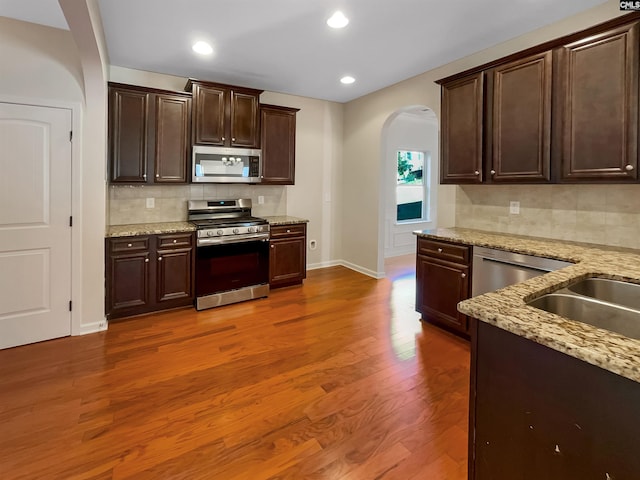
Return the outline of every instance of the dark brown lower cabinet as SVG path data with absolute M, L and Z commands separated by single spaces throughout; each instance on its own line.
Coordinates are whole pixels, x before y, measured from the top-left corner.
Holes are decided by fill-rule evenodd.
M 475 480 L 589 480 L 603 479 L 628 480 L 640 478 L 640 456 L 638 452 L 638 437 L 640 430 L 640 384 L 570 356 L 480 321 L 474 321 L 472 331 L 469 448 L 469 478 Z
M 301 284 L 306 276 L 306 223 L 298 224 L 271 226 L 270 234 L 269 283 L 271 288 L 274 288 L 298 284 Z
M 193 304 L 194 295 L 194 247 L 195 241 L 193 232 L 172 234 L 111 238 L 106 240 L 106 311 L 108 320 Z
M 468 318 L 457 310 L 457 303 L 470 297 L 471 247 L 428 239 L 418 238 L 418 243 L 416 263 L 416 310 L 422 314 L 422 318 L 466 335 L 468 331 Z

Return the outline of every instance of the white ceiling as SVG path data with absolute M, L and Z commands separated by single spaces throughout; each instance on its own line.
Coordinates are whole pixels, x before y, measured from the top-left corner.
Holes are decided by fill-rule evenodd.
M 343 102 L 356 98 L 602 3 L 607 0 L 247 0 L 98 0 L 111 64 L 126 67 L 251 87 L 272 91 Z M 0 0 L 0 15 L 65 28 L 66 23 L 56 0 Z M 343 30 L 331 30 L 324 22 L 337 9 L 342 10 L 351 21 Z M 199 57 L 189 47 L 197 40 L 208 40 L 215 48 L 211 57 Z M 338 80 L 348 74 L 358 79 L 353 85 L 342 85 Z

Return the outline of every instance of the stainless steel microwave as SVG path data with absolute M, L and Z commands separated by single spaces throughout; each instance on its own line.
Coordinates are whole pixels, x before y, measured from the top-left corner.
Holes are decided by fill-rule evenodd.
M 192 152 L 192 183 L 260 183 L 262 174 L 261 151 L 256 149 L 227 148 L 223 147 L 194 145 Z

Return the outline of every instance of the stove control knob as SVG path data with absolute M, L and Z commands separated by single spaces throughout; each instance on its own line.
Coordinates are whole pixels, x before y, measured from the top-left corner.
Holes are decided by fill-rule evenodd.
M 234 234 L 237 234 L 241 231 L 237 228 L 234 228 L 233 231 Z
M 207 231 L 206 233 L 208 237 L 210 237 L 214 236 L 214 232 L 212 231 Z
M 250 227 L 249 226 L 248 231 L 251 233 L 253 233 L 257 231 L 257 227 L 252 227 L 254 226 Z
M 224 233 L 225 232 L 221 229 L 218 229 L 220 230 L 216 230 L 218 231 L 216 232 L 218 236 L 222 236 Z

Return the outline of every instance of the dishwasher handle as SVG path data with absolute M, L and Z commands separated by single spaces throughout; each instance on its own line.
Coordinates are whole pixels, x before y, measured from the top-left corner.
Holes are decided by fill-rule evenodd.
M 533 267 L 533 266 L 517 262 L 500 259 L 485 257 L 479 257 L 484 261 L 493 262 L 513 266 L 520 268 L 528 269 L 533 271 L 540 272 L 550 272 L 554 270 L 539 267 Z

